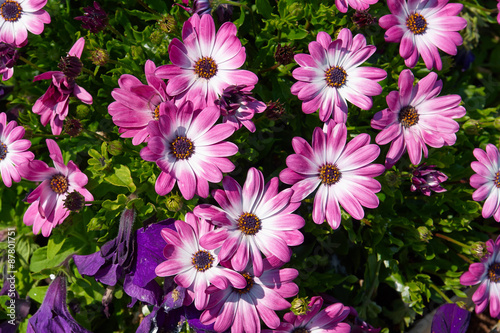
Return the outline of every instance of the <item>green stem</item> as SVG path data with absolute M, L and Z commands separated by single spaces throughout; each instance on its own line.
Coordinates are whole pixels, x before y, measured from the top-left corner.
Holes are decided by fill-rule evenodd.
M 137 0 L 138 3 L 142 6 L 148 11 L 153 14 L 157 15 L 161 17 L 162 15 L 158 12 L 152 9 L 145 3 L 141 0 Z
M 219 4 L 226 4 L 236 6 L 242 7 L 246 7 L 247 5 L 246 1 L 241 3 L 227 0 L 221 0 L 216 2 Z
M 430 287 L 436 291 L 441 297 L 442 298 L 448 303 L 454 303 L 451 299 L 446 296 L 436 285 L 432 284 L 430 284 Z
M 95 75 L 93 74 L 95 73 L 86 68 L 82 68 L 82 71 L 88 74 L 89 74 L 94 77 Z
M 280 63 L 276 63 L 276 64 L 266 69 L 260 70 L 259 73 L 263 73 L 266 72 L 271 71 L 279 67 Z
M 466 249 L 470 249 L 470 246 L 456 240 L 445 235 L 438 233 L 433 234 L 437 237 L 441 238 L 453 243 L 462 247 Z
M 470 264 L 471 264 L 475 263 L 464 255 L 459 253 L 456 254 L 466 262 Z
M 64 138 L 69 138 L 70 136 L 65 134 L 55 135 L 39 133 L 33 133 L 32 136 L 33 137 L 51 138 L 57 138 L 55 139 Z
M 19 56 L 20 61 L 21 60 L 35 69 L 36 69 L 42 72 L 46 72 L 47 71 L 43 69 L 33 63 L 27 59 L 22 56 Z
M 357 126 L 347 127 L 347 131 L 351 131 L 357 129 L 362 129 L 360 130 L 368 129 L 372 129 L 372 127 L 368 125 L 364 126 Z
M 126 64 L 122 62 L 111 59 L 110 59 L 106 62 L 113 64 L 128 68 L 128 69 L 133 70 L 131 67 Z
M 89 134 L 102 141 L 108 142 L 110 140 L 108 140 L 103 136 L 94 132 L 84 128 L 83 131 L 88 134 Z
M 85 201 L 85 205 L 90 204 L 100 205 L 101 204 L 105 201 L 103 200 L 96 200 L 92 201 Z
M 108 23 L 106 26 L 109 30 L 119 37 L 123 40 L 125 40 L 125 38 L 123 34 L 122 34 L 112 26 Z

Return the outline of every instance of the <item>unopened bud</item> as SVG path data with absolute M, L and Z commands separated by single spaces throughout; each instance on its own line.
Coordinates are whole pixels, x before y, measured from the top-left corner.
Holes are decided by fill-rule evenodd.
M 121 154 L 123 150 L 123 146 L 122 142 L 118 140 L 115 140 L 110 142 L 109 141 L 107 149 L 110 154 L 114 156 L 116 156 Z
M 385 180 L 390 187 L 394 187 L 396 188 L 400 186 L 401 182 L 401 180 L 399 174 L 393 171 L 387 171 L 384 176 Z
M 64 132 L 69 135 L 69 136 L 74 137 L 78 136 L 81 132 L 82 131 L 82 127 L 81 122 L 77 119 L 67 119 L 64 124 Z
M 86 118 L 90 112 L 90 110 L 88 106 L 83 104 L 81 104 L 77 106 L 76 111 L 76 117 L 79 119 L 86 119 Z
M 72 191 L 74 192 L 69 193 L 64 200 L 64 207 L 68 210 L 77 212 L 84 208 L 85 204 L 85 197 L 77 191 Z
M 103 66 L 107 64 L 109 60 L 109 54 L 106 50 L 98 48 L 90 52 L 91 56 L 90 58 L 93 64 L 97 66 Z
M 307 299 L 308 297 L 299 298 L 297 297 L 292 301 L 290 310 L 296 315 L 303 315 L 307 313 L 310 309 L 308 303 L 309 303 Z
M 477 135 L 479 132 L 480 126 L 478 121 L 473 119 L 470 119 L 467 121 L 462 125 L 464 130 L 466 134 L 471 135 Z
M 473 256 L 479 259 L 483 258 L 487 251 L 486 252 L 486 247 L 484 242 L 480 242 L 478 241 L 471 245 L 470 251 Z
M 183 206 L 184 201 L 182 197 L 176 194 L 171 194 L 166 200 L 166 205 L 168 210 L 172 212 L 176 212 L 180 210 Z
M 83 65 L 81 61 L 78 57 L 74 56 L 65 56 L 67 57 L 62 57 L 58 65 L 58 68 L 63 72 L 66 77 L 74 79 L 75 78 L 79 76 L 83 68 Z
M 430 239 L 432 239 L 432 234 L 428 229 L 428 228 L 424 226 L 421 226 L 417 228 L 420 238 L 420 240 L 425 242 L 429 242 Z

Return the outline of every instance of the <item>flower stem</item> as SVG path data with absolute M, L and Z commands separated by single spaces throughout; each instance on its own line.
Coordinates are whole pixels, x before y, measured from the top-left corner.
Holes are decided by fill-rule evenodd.
M 53 135 L 49 134 L 39 133 L 35 133 L 31 135 L 33 136 L 32 137 L 52 138 L 57 138 L 55 139 L 64 138 L 69 138 L 70 136 L 66 134 Z
M 475 263 L 464 255 L 459 253 L 456 254 L 466 262 L 470 264 L 471 264 Z
M 123 40 L 125 40 L 125 36 L 122 34 L 112 26 L 108 23 L 106 26 L 109 30 L 119 37 Z
M 453 243 L 462 247 L 465 249 L 470 249 L 470 246 L 456 240 L 445 235 L 438 233 L 433 234 L 437 237 L 441 238 Z
M 85 205 L 90 204 L 100 205 L 101 204 L 105 201 L 103 200 L 96 200 L 92 201 L 85 201 Z
M 103 136 L 97 133 L 84 128 L 83 131 L 88 134 L 89 134 L 102 141 L 108 142 L 110 140 L 108 140 Z
M 441 297 L 442 298 L 448 303 L 454 303 L 451 299 L 446 296 L 436 285 L 432 284 L 430 284 L 430 287 L 436 291 Z
M 262 73 L 274 70 L 275 69 L 278 67 L 279 67 L 280 63 L 276 63 L 276 64 L 266 69 L 261 70 L 258 72 Z
M 141 0 L 137 0 L 138 3 L 142 6 L 148 11 L 153 14 L 157 15 L 161 17 L 162 15 L 158 12 L 152 9 L 145 3 Z
M 42 72 L 46 72 L 47 71 L 43 69 L 33 63 L 27 59 L 22 56 L 19 56 L 20 61 L 21 60 L 35 69 L 36 69 Z

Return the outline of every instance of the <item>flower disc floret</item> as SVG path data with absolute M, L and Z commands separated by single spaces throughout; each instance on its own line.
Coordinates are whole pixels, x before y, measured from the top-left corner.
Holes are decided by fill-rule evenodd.
M 398 121 L 406 128 L 408 128 L 417 124 L 419 119 L 419 116 L 417 111 L 414 107 L 410 106 L 404 106 L 399 113 L 398 117 Z
M 2 142 L 0 142 L 0 161 L 5 159 L 7 155 L 8 151 L 6 144 Z
M 189 139 L 183 136 L 177 136 L 173 142 L 171 144 L 171 151 L 175 158 L 180 159 L 189 159 L 192 155 L 194 152 L 195 148 L 192 141 Z
M 244 213 L 239 217 L 238 222 L 238 229 L 243 233 L 246 235 L 254 235 L 262 229 L 260 220 L 255 214 L 249 213 Z
M 341 178 L 341 173 L 338 168 L 337 166 L 330 164 L 325 164 L 320 168 L 319 173 L 319 177 L 323 185 L 332 185 L 337 183 Z
M 53 176 L 52 177 L 50 181 L 50 186 L 52 190 L 53 191 L 58 194 L 62 194 L 67 192 L 68 188 L 68 178 L 61 174 L 57 174 Z
M 427 22 L 423 16 L 418 13 L 414 13 L 410 15 L 409 15 L 406 21 L 406 25 L 407 27 L 413 34 L 418 35 L 425 33 L 425 32 L 427 28 Z
M 205 271 L 213 266 L 214 258 L 208 251 L 204 250 L 200 250 L 194 254 L 192 258 L 192 262 L 194 267 L 200 272 L 204 272 Z
M 345 83 L 347 78 L 347 74 L 345 70 L 341 67 L 339 66 L 335 66 L 330 68 L 325 72 L 325 76 L 327 84 L 330 87 L 334 87 L 338 88 L 342 87 Z
M 247 272 L 243 272 L 245 273 L 241 273 L 241 274 L 246 281 L 247 284 L 246 284 L 245 288 L 241 289 L 235 288 L 233 286 L 233 290 L 239 294 L 242 295 L 247 293 L 251 290 L 255 283 L 253 277 Z
M 6 0 L 0 7 L 0 14 L 3 19 L 10 22 L 15 22 L 19 20 L 22 14 L 22 8 L 18 2 L 14 0 Z
M 194 70 L 197 75 L 202 78 L 204 78 L 208 80 L 215 76 L 217 73 L 217 66 L 214 60 L 210 57 L 202 57 L 195 63 L 195 67 Z

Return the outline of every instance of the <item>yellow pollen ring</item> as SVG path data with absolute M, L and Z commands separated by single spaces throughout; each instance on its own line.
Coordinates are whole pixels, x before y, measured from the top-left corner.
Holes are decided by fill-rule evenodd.
M 500 188 L 500 171 L 498 171 L 495 175 L 494 180 L 494 185 L 497 187 L 495 188 Z
M 414 34 L 417 35 L 422 34 L 426 31 L 427 27 L 427 22 L 423 16 L 418 13 L 414 13 L 407 17 L 406 24 L 407 28 Z
M 319 177 L 322 183 L 326 185 L 331 185 L 335 184 L 340 180 L 342 175 L 340 171 L 336 165 L 328 164 L 324 164 L 319 170 Z
M 328 86 L 338 88 L 342 87 L 346 82 L 347 74 L 345 70 L 342 67 L 338 66 L 334 66 L 325 71 L 325 79 Z
M 216 75 L 218 69 L 216 64 L 214 60 L 210 57 L 202 57 L 195 63 L 195 67 L 194 70 L 197 75 L 202 78 L 209 79 Z
M 67 177 L 61 174 L 57 174 L 52 177 L 50 181 L 50 186 L 53 191 L 58 194 L 62 194 L 66 192 L 67 192 L 69 185 L 68 187 L 68 182 Z
M 243 213 L 238 219 L 238 229 L 243 233 L 246 235 L 255 235 L 262 228 L 260 219 L 254 214 L 250 213 Z
M 22 8 L 17 1 L 11 0 L 7 0 L 1 5 L 0 6 L 0 14 L 5 21 L 14 22 L 18 21 L 20 19 L 22 12 Z M 10 11 L 6 14 L 5 11 Z

